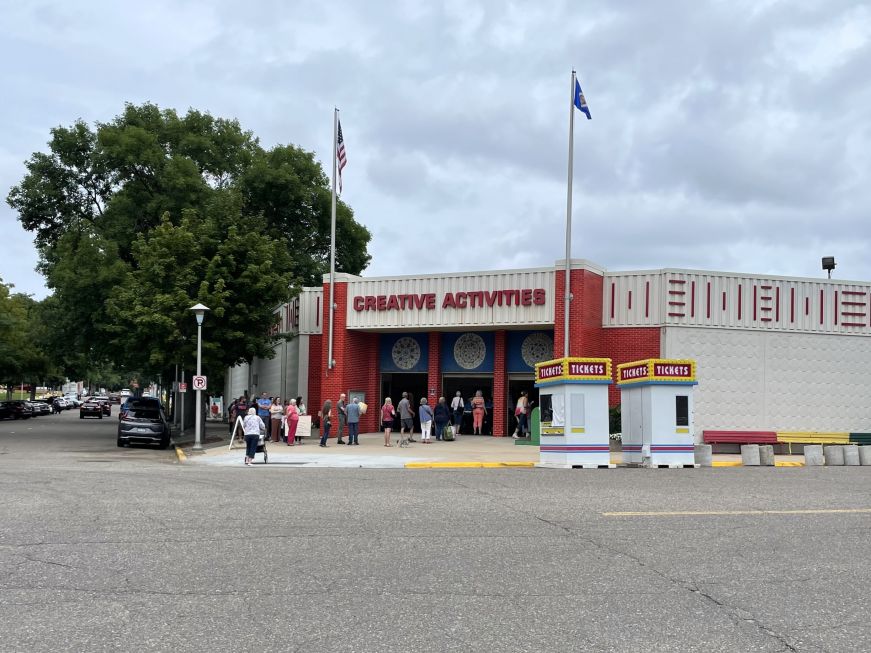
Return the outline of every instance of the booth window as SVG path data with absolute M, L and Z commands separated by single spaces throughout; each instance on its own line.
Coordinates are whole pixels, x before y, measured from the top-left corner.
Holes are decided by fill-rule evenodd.
M 577 427 L 585 427 L 585 398 L 583 393 L 573 393 L 571 396 L 571 425 Z
M 679 395 L 675 397 L 676 403 L 676 426 L 689 426 L 688 396 L 684 395 Z
M 551 423 L 553 419 L 552 395 L 548 394 L 541 394 L 539 398 L 540 414 L 540 419 L 542 423 Z

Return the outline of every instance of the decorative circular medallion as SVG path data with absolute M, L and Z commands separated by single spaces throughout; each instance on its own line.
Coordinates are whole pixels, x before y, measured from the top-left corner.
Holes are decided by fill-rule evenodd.
M 531 367 L 534 367 L 536 363 L 553 359 L 553 340 L 548 334 L 537 332 L 529 335 L 524 339 L 521 345 L 521 354 L 524 362 Z
M 482 337 L 475 333 L 465 333 L 456 340 L 453 351 L 456 362 L 464 369 L 471 370 L 480 366 L 484 361 L 486 353 L 486 346 Z
M 408 337 L 401 337 L 394 344 L 392 350 L 392 359 L 394 363 L 399 369 L 408 370 L 414 368 L 420 360 L 421 356 L 421 350 L 419 344 L 414 338 Z

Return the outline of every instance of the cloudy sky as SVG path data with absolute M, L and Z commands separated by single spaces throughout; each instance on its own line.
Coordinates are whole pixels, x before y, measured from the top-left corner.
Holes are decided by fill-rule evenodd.
M 611 270 L 675 267 L 821 277 L 820 256 L 836 256 L 835 277 L 871 281 L 871 3 L 858 0 L 711 0 L 508 2 L 413 0 L 362 2 L 210 1 L 156 0 L 146 3 L 0 0 L 0 120 L 0 188 L 3 198 L 24 173 L 22 162 L 35 150 L 44 150 L 51 126 L 112 119 L 128 100 L 237 118 L 267 145 L 292 142 L 314 152 L 330 168 L 333 105 L 340 107 L 348 157 L 344 198 L 372 232 L 370 276 L 550 266 L 564 254 L 569 88 L 571 68 L 576 66 L 594 120 L 576 117 L 572 256 L 592 260 Z M 45 296 L 31 238 L 5 203 L 0 208 L 0 277 L 20 291 Z

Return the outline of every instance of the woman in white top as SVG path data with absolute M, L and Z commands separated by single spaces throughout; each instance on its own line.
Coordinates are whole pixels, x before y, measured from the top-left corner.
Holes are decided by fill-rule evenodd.
M 271 430 L 270 430 L 272 442 L 279 442 L 281 438 L 281 433 L 282 419 L 284 415 L 284 408 L 279 397 L 276 396 L 270 408 Z
M 256 414 L 256 409 L 251 407 L 243 421 L 243 429 L 246 445 L 246 449 L 245 466 L 252 466 L 256 452 L 258 442 L 261 436 L 265 434 L 265 424 L 261 418 Z

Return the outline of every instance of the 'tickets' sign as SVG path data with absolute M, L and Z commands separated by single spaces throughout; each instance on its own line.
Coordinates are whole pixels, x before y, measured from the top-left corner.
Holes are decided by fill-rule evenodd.
M 625 385 L 635 383 L 654 382 L 677 383 L 696 383 L 696 375 L 695 360 L 647 359 L 618 365 L 617 379 L 619 384 Z
M 439 303 L 442 309 L 449 308 L 459 309 L 510 306 L 524 307 L 544 305 L 546 297 L 545 289 L 533 289 L 525 288 L 488 291 L 452 292 L 445 292 Z M 355 311 L 426 310 L 436 309 L 437 303 L 436 293 L 422 293 L 420 294 L 364 295 L 354 296 L 352 305 Z
M 606 358 L 564 358 L 536 364 L 536 385 L 559 382 L 594 383 L 611 383 L 611 360 Z

